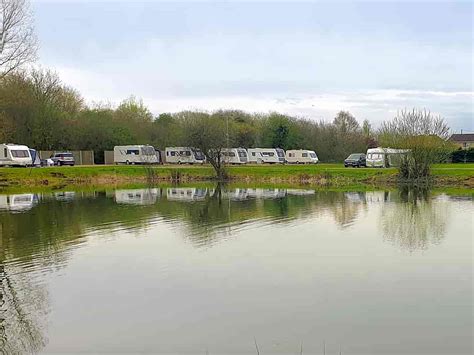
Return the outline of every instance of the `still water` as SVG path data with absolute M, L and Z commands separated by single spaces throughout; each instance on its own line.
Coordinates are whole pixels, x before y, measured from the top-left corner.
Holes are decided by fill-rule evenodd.
M 471 354 L 473 325 L 473 198 L 418 191 L 339 192 L 290 189 L 216 188 L 181 187 L 107 191 L 0 195 L 0 349 L 7 353 L 69 353 L 74 352 L 216 354 L 301 354 Z

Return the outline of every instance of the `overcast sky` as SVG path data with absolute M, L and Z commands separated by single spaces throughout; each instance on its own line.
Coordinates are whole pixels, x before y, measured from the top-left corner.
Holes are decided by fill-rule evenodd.
M 339 110 L 349 110 L 361 121 L 366 118 L 376 123 L 394 116 L 398 109 L 417 107 L 427 108 L 444 116 L 454 130 L 473 130 L 473 6 L 470 1 L 400 2 L 259 2 L 242 1 L 213 3 L 209 2 L 117 1 L 51 1 L 33 0 L 37 34 L 40 42 L 40 65 L 57 70 L 65 83 L 78 89 L 88 102 L 105 101 L 116 103 L 131 95 L 141 98 L 155 114 L 186 109 L 202 109 L 237 108 L 249 111 L 279 111 L 316 119 L 331 120 Z

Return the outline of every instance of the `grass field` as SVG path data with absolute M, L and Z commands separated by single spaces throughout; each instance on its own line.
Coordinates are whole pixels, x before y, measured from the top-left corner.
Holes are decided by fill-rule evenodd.
M 106 186 L 127 183 L 142 183 L 150 180 L 157 181 L 179 181 L 183 182 L 211 180 L 214 176 L 214 171 L 210 166 L 166 165 L 154 167 L 150 169 L 140 166 L 108 166 L 98 165 L 93 166 L 58 167 L 38 168 L 0 168 L 0 187 L 13 186 L 64 185 L 71 185 L 90 184 Z M 246 182 L 305 184 L 340 186 L 353 185 L 383 185 L 397 183 L 397 170 L 393 168 L 384 169 L 376 168 L 344 168 L 342 164 L 319 164 L 317 165 L 256 165 L 230 166 L 228 170 L 231 180 Z M 474 164 L 436 164 L 432 170 L 435 184 L 442 186 L 467 186 L 474 187 Z

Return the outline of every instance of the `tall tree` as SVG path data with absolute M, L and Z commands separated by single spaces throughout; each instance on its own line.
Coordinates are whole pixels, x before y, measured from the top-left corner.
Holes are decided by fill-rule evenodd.
M 450 129 L 445 121 L 441 116 L 433 114 L 427 109 L 401 110 L 395 118 L 390 121 L 383 122 L 379 134 L 379 139 L 383 145 L 395 148 L 407 149 L 409 152 L 400 165 L 400 177 L 404 180 L 415 180 L 426 178 L 430 175 L 431 165 L 446 159 L 449 153 L 453 151 L 452 144 L 448 141 Z
M 37 41 L 33 29 L 32 23 L 33 21 L 28 2 L 27 0 L 0 0 L 0 77 L 7 75 L 7 74 L 36 59 L 37 45 Z
M 334 117 L 333 123 L 341 133 L 354 132 L 359 130 L 360 128 L 359 124 L 354 116 L 350 113 L 346 111 L 340 111 L 335 118 Z

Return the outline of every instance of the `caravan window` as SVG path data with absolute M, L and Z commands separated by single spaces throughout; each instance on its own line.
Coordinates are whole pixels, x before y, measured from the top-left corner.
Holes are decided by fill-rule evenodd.
M 302 157 L 308 157 L 308 153 L 304 152 L 303 154 L 302 152 Z
M 4 148 L 4 156 L 6 159 L 7 155 L 7 148 Z
M 310 153 L 310 156 L 313 158 L 317 158 L 316 154 L 314 153 Z
M 284 153 L 283 150 L 279 149 L 277 149 L 277 155 L 280 157 L 284 157 Z
M 275 155 L 274 152 L 262 152 L 261 155 L 264 156 L 273 157 Z
M 29 156 L 29 152 L 25 150 L 11 150 L 12 157 L 19 158 L 28 158 Z
M 245 151 L 238 151 L 238 153 L 239 157 L 243 158 L 247 156 Z
M 195 150 L 193 151 L 195 159 L 198 160 L 204 160 L 204 155 L 201 150 Z
M 126 152 L 127 155 L 139 155 L 139 150 L 137 149 L 128 149 Z
M 144 155 L 148 155 L 152 156 L 156 154 L 154 148 L 150 146 L 146 146 L 148 147 L 142 147 L 142 154 Z
M 176 152 L 174 151 L 172 151 L 170 152 L 171 156 L 176 156 Z
M 257 154 L 254 152 L 252 152 L 252 156 L 255 156 Z

